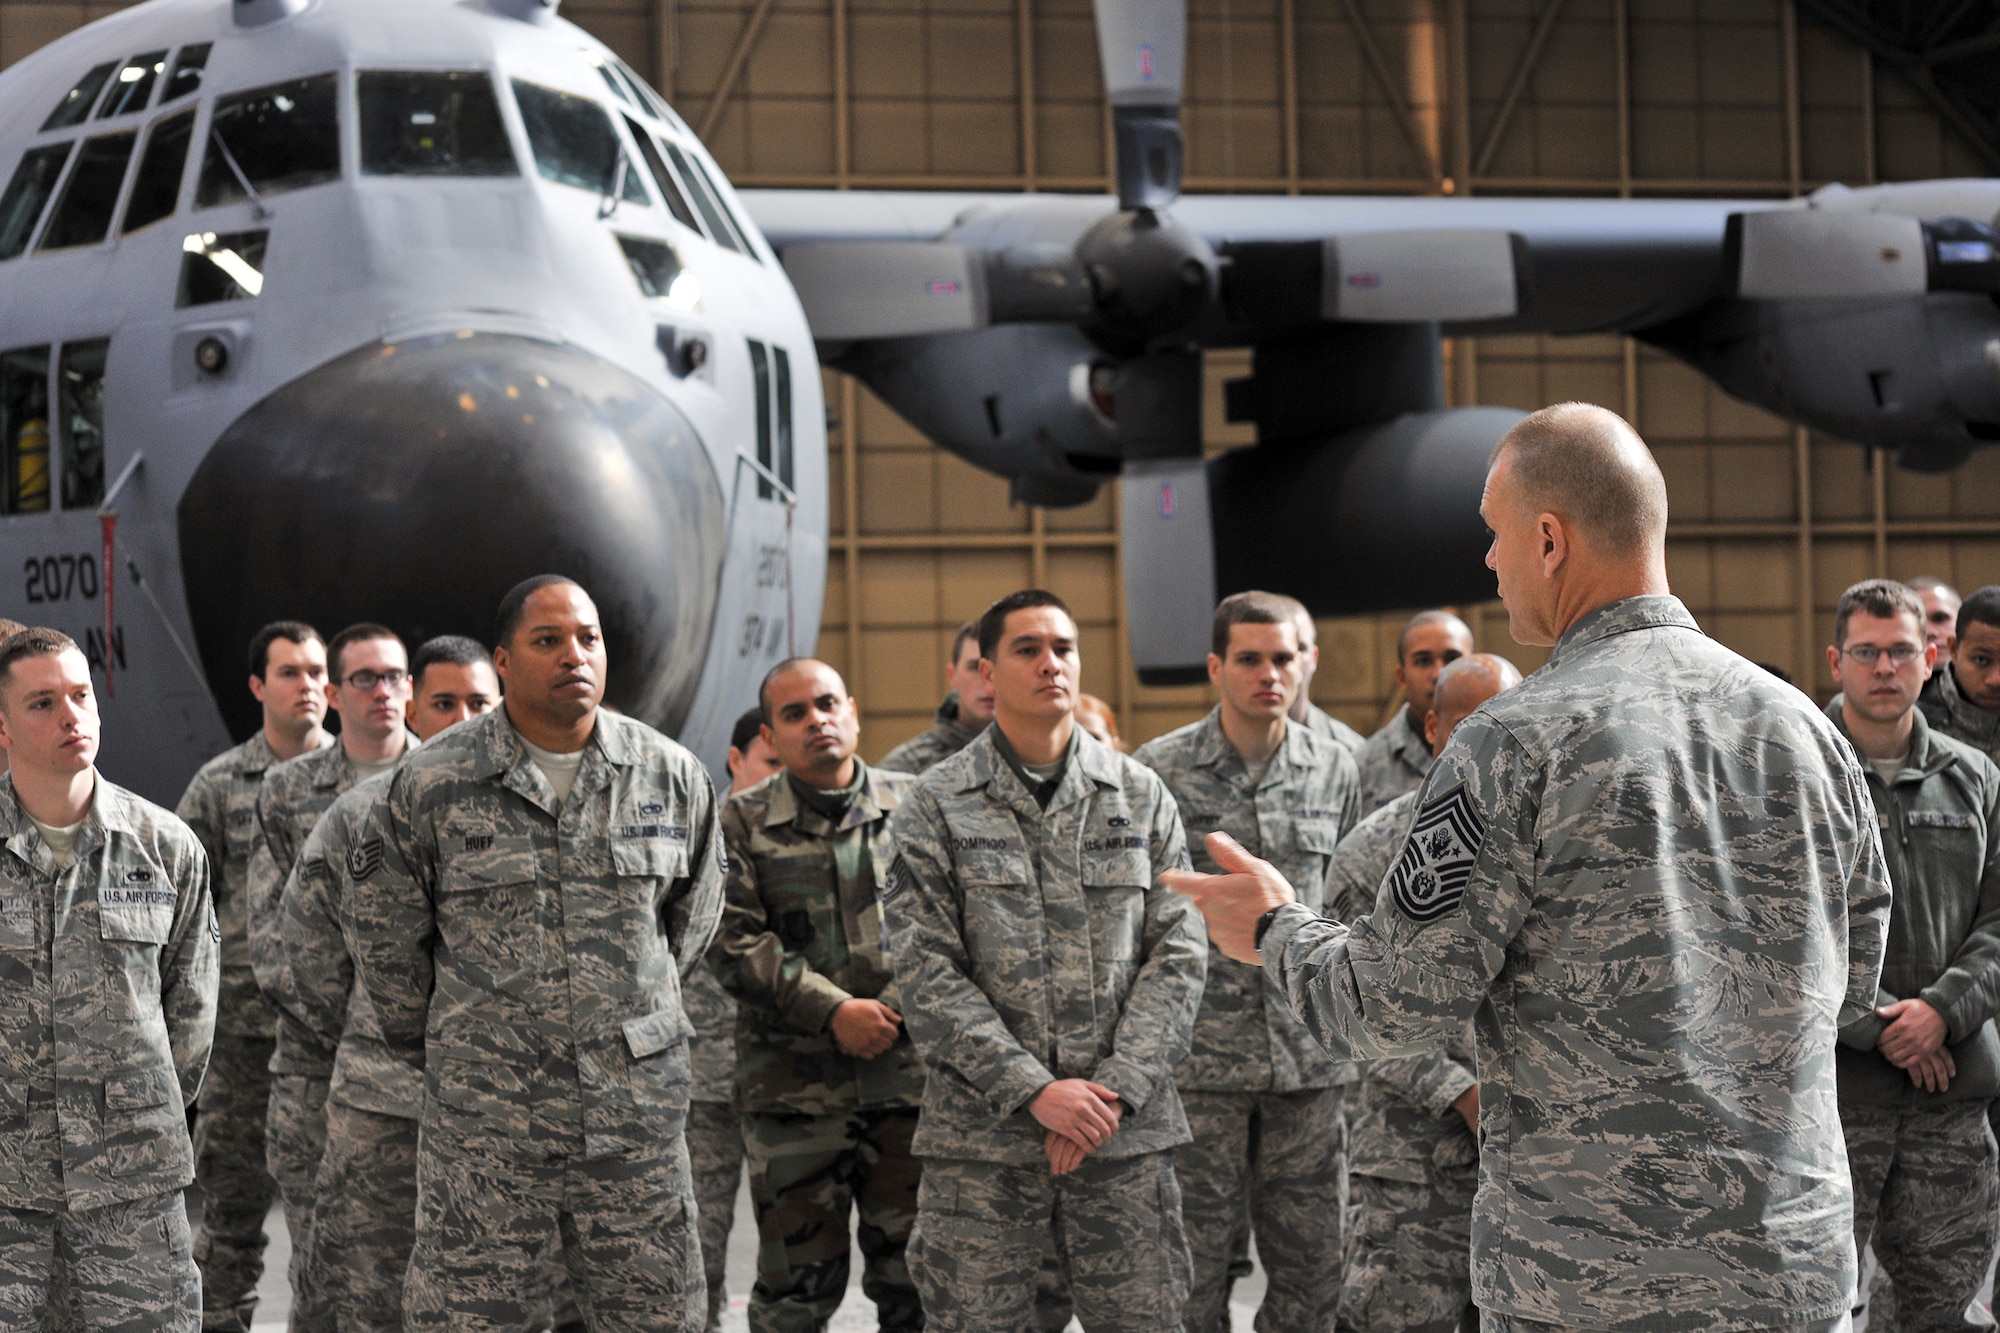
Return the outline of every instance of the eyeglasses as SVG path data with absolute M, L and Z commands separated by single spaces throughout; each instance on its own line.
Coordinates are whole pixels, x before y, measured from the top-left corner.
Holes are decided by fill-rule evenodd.
M 349 673 L 338 683 L 365 691 L 373 690 L 378 684 L 388 684 L 392 689 L 411 679 L 408 670 L 392 668 L 384 671 L 358 670 Z
M 1893 665 L 1899 667 L 1906 666 L 1918 658 L 1925 651 L 1922 647 L 1902 642 L 1885 650 L 1875 645 L 1862 644 L 1842 649 L 1842 653 L 1864 666 L 1874 666 L 1885 653 Z

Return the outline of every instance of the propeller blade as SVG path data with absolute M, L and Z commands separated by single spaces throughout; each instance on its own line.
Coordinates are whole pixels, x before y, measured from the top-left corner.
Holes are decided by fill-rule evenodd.
M 1120 209 L 1159 209 L 1171 204 L 1180 192 L 1185 147 L 1179 122 L 1186 44 L 1185 0 L 1092 0 L 1105 86 L 1112 111 Z
M 1207 465 L 1199 457 L 1130 461 L 1124 467 L 1120 492 L 1123 587 L 1134 666 L 1141 682 L 1152 687 L 1205 682 L 1210 629 L 1216 599 L 1215 553 Z
M 906 337 L 968 331 L 995 323 L 1079 321 L 1092 313 L 1090 286 L 1080 263 L 1066 247 L 1030 243 L 993 252 L 947 242 L 830 242 L 791 245 L 781 255 L 817 341 L 830 342 Z

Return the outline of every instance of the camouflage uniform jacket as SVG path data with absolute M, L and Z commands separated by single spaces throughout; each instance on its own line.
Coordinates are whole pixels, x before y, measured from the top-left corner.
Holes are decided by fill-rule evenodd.
M 782 771 L 727 802 L 721 820 L 729 856 L 724 915 L 709 961 L 726 990 L 740 1001 L 736 1036 L 738 1108 L 748 1111 L 790 1111 L 821 1116 L 864 1108 L 921 1105 L 924 1080 L 923 1066 L 905 1028 L 888 1052 L 867 1061 L 837 1051 L 828 1025 L 835 1006 L 850 998 L 871 998 L 903 1010 L 888 956 L 877 882 L 894 858 L 888 821 L 914 778 L 902 773 L 865 768 L 860 789 L 837 827 L 799 798 Z
M 965 748 L 980 732 L 965 726 L 958 720 L 959 708 L 958 695 L 953 691 L 938 707 L 932 727 L 895 747 L 881 760 L 880 768 L 898 773 L 920 774 Z
M 421 1073 L 388 1050 L 366 992 L 357 983 L 352 957 L 361 923 L 369 918 L 367 881 L 355 878 L 368 873 L 376 857 L 369 850 L 371 838 L 380 847 L 379 803 L 386 795 L 393 770 L 357 784 L 334 802 L 306 839 L 284 889 L 281 908 L 283 957 L 277 1003 L 305 1053 L 327 1073 L 332 1098 L 359 1109 L 410 1120 L 419 1119 L 422 1095 Z
M 1260 781 L 1253 784 L 1247 765 L 1223 732 L 1219 705 L 1203 719 L 1149 742 L 1133 756 L 1164 779 L 1177 804 L 1196 869 L 1217 871 L 1202 840 L 1211 832 L 1226 832 L 1252 852 L 1279 867 L 1306 906 L 1320 911 L 1330 863 L 1342 833 L 1357 817 L 1356 763 L 1344 748 L 1297 725 L 1288 726 Z M 1341 1081 L 1339 1066 L 1318 1046 L 1264 970 L 1229 960 L 1211 947 L 1205 986 L 1189 1053 L 1176 1068 L 1174 1082 L 1181 1089 L 1290 1092 L 1330 1087 Z
M 98 776 L 92 810 L 76 835 L 73 864 L 63 870 L 16 798 L 10 780 L 0 783 L 0 1069 L 0 1207 L 44 1211 L 93 1209 L 179 1190 L 193 1180 L 193 1154 L 186 1119 L 207 1067 L 215 1019 L 220 945 L 202 844 L 178 818 Z
M 1314 704 L 1308 703 L 1304 725 L 1316 734 L 1334 741 L 1347 750 L 1358 762 L 1366 744 L 1365 739 L 1352 727 L 1327 713 Z
M 1886 1022 L 1871 1012 L 1843 1028 L 1837 1057 L 1842 1102 L 1897 1108 L 2000 1098 L 2000 1043 L 1992 1019 L 2000 1010 L 2000 770 L 1978 750 L 1933 731 L 1919 712 L 1915 714 L 1910 753 L 1893 782 L 1886 785 L 1871 765 L 1865 769 L 1895 898 L 1875 1004 L 1882 1007 L 1903 998 L 1921 998 L 1944 1017 L 1956 1071 L 1944 1093 L 1924 1092 L 1875 1048 Z M 1836 697 L 1826 711 L 1845 736 L 1841 697 Z
M 259 986 L 275 1006 L 286 983 L 282 976 L 284 953 L 280 936 L 282 895 L 299 853 L 320 818 L 339 796 L 355 785 L 359 775 L 343 744 L 336 742 L 313 753 L 276 764 L 265 773 L 256 804 L 256 836 L 248 874 L 247 909 L 250 960 Z M 329 1075 L 330 1050 L 317 1050 L 307 1034 L 294 1027 L 280 1005 L 276 1045 L 270 1066 L 274 1073 L 324 1078 Z
M 1171 1072 L 1189 1047 L 1206 971 L 1206 935 L 1189 900 L 1157 884 L 1161 872 L 1187 866 L 1186 840 L 1172 796 L 1155 773 L 1080 732 L 1046 811 L 995 747 L 992 729 L 925 775 L 908 791 L 890 826 L 896 853 L 882 902 L 907 1026 L 927 1067 L 925 1095 L 913 1149 L 920 1156 L 1030 1165 L 1044 1163 L 1044 1132 L 1026 1106 L 1057 1078 L 1089 1078 L 1118 1092 L 1128 1108 L 1118 1132 L 1098 1151 L 1112 1159 L 1163 1150 L 1191 1140 Z
M 680 1131 L 690 1097 L 683 1045 L 693 1031 L 681 1001 L 682 978 L 699 964 L 721 916 L 725 860 L 708 773 L 686 749 L 640 722 L 601 710 L 568 799 L 560 804 L 501 707 L 438 735 L 396 769 L 378 813 L 381 843 L 360 849 L 366 911 L 357 900 L 352 954 L 390 1052 L 425 1071 L 424 1133 L 440 1125 L 540 1153 L 549 1146 L 525 1141 L 543 1117 L 566 1126 L 554 1152 L 596 1158 L 658 1151 Z
M 1325 889 L 1321 915 L 1350 926 L 1375 908 L 1379 889 L 1404 841 L 1418 794 L 1411 790 L 1364 817 L 1347 832 L 1336 849 Z
M 1838 1122 L 1834 1050 L 1838 1029 L 1873 1006 L 1891 895 L 1864 777 L 1850 747 L 1803 695 L 1705 637 L 1676 598 L 1649 595 L 1591 611 L 1565 633 L 1545 667 L 1462 722 L 1422 788 L 1415 818 L 1373 913 L 1349 929 L 1292 906 L 1279 911 L 1261 953 L 1324 1044 L 1372 1058 L 1449 1042 L 1476 1013 L 1482 1058 L 1481 1186 L 1473 1222 L 1473 1285 L 1478 1305 L 1512 1317 L 1611 1330 L 1746 1329 L 1831 1319 L 1847 1310 L 1856 1279 L 1850 1179 Z
M 215 909 L 222 932 L 221 971 L 225 996 L 238 996 L 255 991 L 249 944 L 247 905 L 249 868 L 256 841 L 256 803 L 264 773 L 279 763 L 261 729 L 248 740 L 207 762 L 191 781 L 174 811 L 200 839 L 208 859 Z M 276 1017 L 267 1004 L 236 1004 L 236 1012 L 218 1012 L 218 1028 L 266 1038 L 274 1034 Z M 323 736 L 323 744 L 333 744 L 332 736 Z
M 2000 713 L 1981 708 L 1966 698 L 1957 685 L 1954 667 L 1942 662 L 1927 684 L 1918 704 L 1926 719 L 1936 731 L 1978 750 L 2000 764 Z
M 1420 787 L 1433 762 L 1431 751 L 1420 731 L 1422 720 L 1418 720 L 1419 730 L 1412 730 L 1410 707 L 1406 702 L 1387 723 L 1366 741 L 1359 756 L 1361 809 L 1364 814 L 1377 810 L 1397 797 Z

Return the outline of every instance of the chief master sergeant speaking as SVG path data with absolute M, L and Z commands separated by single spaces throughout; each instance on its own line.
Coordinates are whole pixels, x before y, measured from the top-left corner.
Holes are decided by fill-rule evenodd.
M 1463 721 L 1424 783 L 1414 824 L 1370 914 L 1347 929 L 1294 904 L 1282 876 L 1232 843 L 1211 840 L 1226 876 L 1168 875 L 1196 898 L 1223 953 L 1276 968 L 1279 985 L 1327 1049 L 1368 1058 L 1450 1040 L 1476 1009 L 1481 1079 L 1481 1180 L 1473 1226 L 1473 1294 L 1491 1330 L 1819 1330 L 1846 1318 L 1856 1281 L 1848 1170 L 1838 1125 L 1834 1049 L 1838 1027 L 1872 1010 L 1891 897 L 1864 777 L 1851 751 L 1806 697 L 1704 636 L 1666 585 L 1665 487 L 1657 466 L 1631 427 L 1604 409 L 1567 403 L 1526 417 L 1496 448 L 1481 509 L 1495 539 L 1489 556 L 1517 641 L 1555 646 L 1547 667 Z

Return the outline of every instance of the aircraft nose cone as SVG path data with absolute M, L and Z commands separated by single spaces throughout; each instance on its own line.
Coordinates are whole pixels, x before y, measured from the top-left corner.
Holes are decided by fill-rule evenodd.
M 246 736 L 259 722 L 245 686 L 247 644 L 258 629 L 276 619 L 302 618 L 328 636 L 356 621 L 384 622 L 415 645 L 432 635 L 457 632 L 490 644 L 496 604 L 511 585 L 538 572 L 566 573 L 590 592 L 602 615 L 609 654 L 607 703 L 672 733 L 686 719 L 708 643 L 727 521 L 716 475 L 690 423 L 663 395 L 622 369 L 576 348 L 511 335 L 459 333 L 363 347 L 288 383 L 242 416 L 215 444 L 187 487 L 178 515 L 187 596 L 203 665 L 233 733 Z

